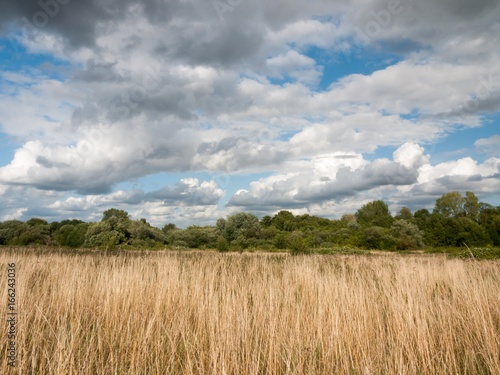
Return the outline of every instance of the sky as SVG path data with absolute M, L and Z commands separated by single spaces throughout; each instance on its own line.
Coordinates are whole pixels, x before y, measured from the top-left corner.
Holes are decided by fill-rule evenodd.
M 50 222 L 66 219 L 98 221 L 107 208 L 125 209 L 133 219 L 146 218 L 152 225 L 213 225 L 218 218 L 244 211 L 262 217 L 283 210 L 337 219 L 373 200 L 383 199 L 394 214 L 405 205 L 411 209 L 432 208 L 436 199 L 449 191 L 473 191 L 484 202 L 500 206 L 500 1 L 494 0 L 182 0 L 7 0 L 0 2 L 0 221 L 38 217 Z

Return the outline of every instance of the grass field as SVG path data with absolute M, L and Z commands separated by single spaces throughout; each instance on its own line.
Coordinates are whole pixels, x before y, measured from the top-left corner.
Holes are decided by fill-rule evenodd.
M 438 255 L 326 255 L 292 256 L 284 254 L 221 254 L 213 252 L 130 252 L 120 255 L 106 255 L 102 253 L 38 253 L 28 250 L 2 249 L 0 254 L 2 317 L 7 314 L 7 263 L 16 262 L 16 295 L 18 316 L 15 370 L 7 367 L 7 323 L 1 335 L 1 374 L 387 374 L 500 374 L 500 261 L 466 261 Z

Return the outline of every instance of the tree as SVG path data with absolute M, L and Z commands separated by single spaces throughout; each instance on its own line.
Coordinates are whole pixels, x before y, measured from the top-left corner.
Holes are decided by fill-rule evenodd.
M 411 223 L 407 221 L 402 219 L 398 219 L 392 224 L 391 230 L 393 235 L 397 240 L 397 246 L 399 250 L 405 250 L 418 247 L 419 248 L 424 247 L 423 238 L 423 231 L 420 230 L 417 225 Z
M 10 220 L 0 223 L 0 245 L 6 245 L 13 244 L 13 241 L 19 236 L 22 231 L 23 225 L 26 225 L 22 221 L 16 220 Z
M 469 218 L 465 217 L 460 217 L 452 222 L 452 230 L 455 234 L 455 241 L 454 246 L 461 246 L 464 242 L 468 245 L 480 246 L 484 246 L 488 244 L 490 238 L 486 230 L 482 227 L 475 221 Z
M 241 212 L 227 217 L 227 220 L 221 219 L 217 220 L 217 229 L 222 230 L 223 235 L 229 243 L 237 238 L 242 235 L 246 238 L 253 238 L 257 237 L 260 230 L 259 222 L 257 217 L 252 214 L 248 213 Z
M 100 221 L 107 221 L 113 218 L 113 217 L 117 219 L 116 220 L 121 222 L 125 222 L 129 221 L 129 216 L 130 216 L 126 211 L 113 208 L 104 211 L 102 220 Z
M 410 209 L 406 207 L 404 207 L 397 213 L 399 214 L 395 217 L 398 219 L 407 220 L 411 220 L 413 217 L 412 213 Z
M 278 230 L 293 231 L 295 228 L 294 223 L 295 225 L 295 217 L 290 211 L 282 210 L 272 218 L 272 225 L 274 225 Z
M 61 246 L 67 246 L 73 248 L 77 248 L 83 245 L 85 239 L 85 235 L 89 226 L 89 224 L 83 222 L 76 225 L 70 224 L 64 225 L 54 232 L 53 235 L 54 240 Z
M 262 227 L 267 228 L 271 226 L 272 224 L 272 220 L 271 216 L 267 215 L 266 215 L 261 219 L 260 223 Z
M 360 240 L 360 245 L 368 249 L 394 249 L 395 244 L 396 240 L 391 236 L 388 229 L 376 226 L 371 227 L 367 228 L 363 231 L 362 236 Z
M 365 227 L 372 226 L 376 226 L 386 228 L 390 228 L 393 221 L 393 218 L 389 211 L 387 204 L 381 200 L 376 200 L 378 201 L 373 201 L 364 205 L 356 212 L 356 216 L 357 222 Z
M 467 190 L 464 204 L 464 208 L 466 216 L 467 217 L 475 221 L 477 221 L 479 213 L 479 201 L 477 197 L 473 192 L 468 191 Z
M 289 249 L 290 249 L 292 254 L 296 254 L 305 253 L 307 249 L 306 243 L 304 238 L 303 237 L 303 233 L 299 231 L 294 231 L 289 234 L 286 239 L 286 244 Z
M 346 223 L 355 222 L 356 220 L 356 215 L 352 214 L 344 214 L 341 219 L 341 221 Z
M 165 233 L 157 228 L 151 226 L 145 219 L 142 219 L 138 221 L 131 221 L 127 228 L 131 239 L 144 241 L 165 243 Z
M 171 231 L 176 229 L 176 225 L 172 223 L 168 223 L 170 224 L 166 224 L 162 229 L 163 232 L 166 233 L 170 232 Z
M 464 206 L 465 200 L 462 196 L 458 191 L 447 193 L 441 196 L 443 197 L 437 199 L 435 203 L 435 207 L 433 213 L 440 214 L 446 218 L 455 217 L 460 217 L 465 215 L 465 211 Z
M 116 217 L 112 216 L 108 220 L 90 224 L 90 225 L 85 235 L 84 247 L 102 247 L 108 249 L 114 249 L 119 245 L 126 242 L 130 235 L 125 225 L 118 221 Z
M 217 250 L 220 252 L 227 252 L 229 249 L 229 245 L 227 241 L 224 237 L 220 236 L 219 236 L 217 240 Z

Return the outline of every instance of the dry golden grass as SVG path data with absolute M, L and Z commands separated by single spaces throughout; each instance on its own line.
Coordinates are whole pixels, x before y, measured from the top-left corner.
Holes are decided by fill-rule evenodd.
M 145 252 L 114 256 L 99 254 L 74 255 L 55 253 L 42 255 L 27 251 L 3 251 L 0 256 L 2 283 L 6 284 L 7 262 L 17 263 L 17 294 L 19 314 L 16 370 L 10 370 L 3 359 L 0 372 L 26 374 L 356 374 L 500 374 L 500 261 L 478 262 L 447 259 L 441 256 L 298 256 L 241 254 Z M 6 358 L 6 324 L 2 334 L 1 353 Z M 2 311 L 6 312 L 7 285 L 2 288 Z

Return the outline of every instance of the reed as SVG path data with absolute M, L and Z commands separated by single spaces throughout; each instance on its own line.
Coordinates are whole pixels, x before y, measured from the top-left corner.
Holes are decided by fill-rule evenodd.
M 18 374 L 456 374 L 500 374 L 500 261 L 473 262 L 436 255 L 399 256 L 327 255 L 292 256 L 280 254 L 221 254 L 213 252 L 147 252 L 106 255 L 102 253 L 73 255 L 64 253 L 39 253 L 12 250 L 0 252 L 0 267 L 5 286 L 1 288 L 1 308 L 6 314 L 7 294 L 7 264 L 14 261 L 17 265 L 18 335 L 16 368 L 10 370 L 3 358 L 0 372 Z M 7 357 L 7 337 L 2 332 L 0 352 Z

